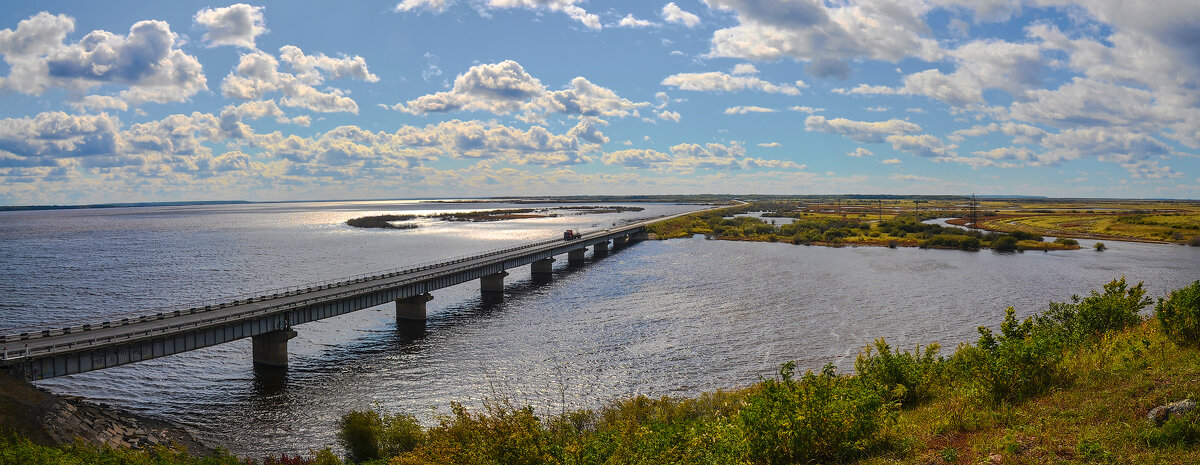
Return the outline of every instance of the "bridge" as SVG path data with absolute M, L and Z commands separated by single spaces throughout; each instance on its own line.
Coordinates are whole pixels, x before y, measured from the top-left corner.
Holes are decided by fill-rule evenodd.
M 354 277 L 338 281 L 285 289 L 228 301 L 91 324 L 0 336 L 0 367 L 17 377 L 27 380 L 45 379 L 113 367 L 180 353 L 251 337 L 253 360 L 256 366 L 287 367 L 287 340 L 297 336 L 294 326 L 394 302 L 398 327 L 423 329 L 426 316 L 426 304 L 435 290 L 479 279 L 481 292 L 486 299 L 502 297 L 506 270 L 529 264 L 534 279 L 548 279 L 551 275 L 555 256 L 565 254 L 569 264 L 584 262 L 587 248 L 592 247 L 594 259 L 607 255 L 610 247 L 622 247 L 647 238 L 646 225 L 692 213 L 688 212 L 585 233 L 579 238 L 568 240 L 558 238 L 430 264 Z

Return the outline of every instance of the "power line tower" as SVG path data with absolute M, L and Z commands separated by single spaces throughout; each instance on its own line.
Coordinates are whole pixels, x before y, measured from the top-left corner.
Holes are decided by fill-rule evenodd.
M 978 202 L 975 194 L 972 193 L 970 205 L 970 216 L 971 220 L 970 227 L 972 229 L 978 229 Z

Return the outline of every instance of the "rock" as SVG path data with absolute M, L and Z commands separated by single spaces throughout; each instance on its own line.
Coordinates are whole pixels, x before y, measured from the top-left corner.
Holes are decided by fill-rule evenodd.
M 1185 399 L 1156 407 L 1150 410 L 1146 417 L 1147 421 L 1157 426 L 1161 426 L 1164 423 L 1172 416 L 1181 416 L 1196 407 L 1196 402 L 1189 399 Z

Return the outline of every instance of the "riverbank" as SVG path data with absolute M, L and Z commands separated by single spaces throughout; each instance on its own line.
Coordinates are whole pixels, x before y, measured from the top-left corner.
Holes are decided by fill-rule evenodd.
M 131 449 L 150 449 L 158 447 L 175 448 L 200 455 L 212 453 L 212 449 L 199 442 L 183 429 L 163 421 L 117 410 L 103 404 L 94 404 L 79 398 L 55 395 L 0 371 L 0 434 L 13 434 L 40 445 L 49 446 L 71 444 L 77 441 L 94 446 Z
M 1200 408 L 1159 418 L 1154 408 L 1195 396 L 1200 390 L 1200 351 L 1186 334 L 1197 329 L 1177 312 L 1200 316 L 1200 280 L 1154 304 L 1142 288 L 1121 279 L 1077 301 L 1054 304 L 1037 316 L 1018 320 L 1012 310 L 993 328 L 980 328 L 980 339 L 943 356 L 938 345 L 896 351 L 881 339 L 858 355 L 855 375 L 838 374 L 832 367 L 800 375 L 789 362 L 775 376 L 747 387 L 686 398 L 628 398 L 601 407 L 547 414 L 500 397 L 472 410 L 457 403 L 431 427 L 422 427 L 410 416 L 369 411 L 351 412 L 342 418 L 340 436 L 350 457 L 364 463 L 452 463 L 456 464 L 561 463 L 787 463 L 830 462 L 876 464 L 897 463 L 1194 463 L 1200 459 Z M 43 458 L 56 454 L 88 454 L 97 449 L 51 449 L 0 442 L 0 463 L 57 463 Z M 236 463 L 232 458 L 203 459 L 186 457 L 152 463 Z M 292 463 L 343 463 L 327 451 Z M 15 449 L 31 461 L 10 460 Z M 1142 318 L 1152 308 L 1157 317 Z

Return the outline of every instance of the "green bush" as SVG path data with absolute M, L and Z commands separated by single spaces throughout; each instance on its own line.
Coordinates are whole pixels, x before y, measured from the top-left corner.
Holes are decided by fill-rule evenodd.
M 1002 252 L 1011 252 L 1017 250 L 1017 244 L 1018 240 L 1012 236 L 1002 236 L 992 241 L 991 246 L 994 250 Z
M 1042 392 L 1053 384 L 1057 375 L 1057 366 L 1062 354 L 1061 340 L 1052 333 L 1036 326 L 1032 318 L 1019 321 L 1015 316 L 1015 309 L 1009 307 L 1001 327 L 1001 333 L 997 336 L 987 327 L 977 328 L 981 336 L 976 346 L 964 346 L 959 348 L 949 362 L 955 377 L 973 384 L 977 393 L 987 400 L 997 403 L 1003 401 L 1020 402 Z
M 338 437 L 340 443 L 347 452 L 349 462 L 360 462 L 395 456 L 416 449 L 425 439 L 425 431 L 413 416 L 398 414 L 393 415 L 381 414 L 373 410 L 359 411 L 353 410 L 340 418 Z
M 1183 288 L 1171 292 L 1167 298 L 1159 300 L 1154 310 L 1161 327 L 1170 339 L 1178 344 L 1186 346 L 1200 346 L 1200 279 Z
M 1140 310 L 1149 305 L 1151 300 L 1145 297 L 1146 292 L 1141 282 L 1132 287 L 1128 287 L 1124 277 L 1104 285 L 1102 294 L 1092 291 L 1090 296 L 1078 301 L 1076 305 L 1075 327 L 1082 335 L 1090 335 L 1124 328 L 1141 322 Z
M 794 363 L 789 362 L 780 369 L 780 379 L 766 379 L 747 397 L 739 415 L 746 443 L 748 459 L 753 463 L 787 464 L 820 461 L 841 460 L 861 455 L 878 444 L 877 432 L 890 417 L 890 410 L 878 393 L 852 378 L 837 375 L 833 366 L 828 364 L 820 374 L 807 373 L 799 380 L 794 379 Z
M 1069 246 L 1079 246 L 1078 241 L 1074 239 L 1068 238 L 1058 237 L 1054 242 L 1058 244 Z
M 341 445 L 348 452 L 348 461 L 358 462 L 380 458 L 380 443 L 379 438 L 382 427 L 382 419 L 378 413 L 372 410 L 362 411 L 353 410 L 341 417 L 339 424 L 338 438 Z
M 923 352 L 919 345 L 911 352 L 896 350 L 894 353 L 884 339 L 875 340 L 874 347 L 868 345 L 857 357 L 855 367 L 860 381 L 879 390 L 886 399 L 905 406 L 931 398 L 942 372 L 942 359 L 936 357 L 941 347 L 937 343 L 927 346 Z

